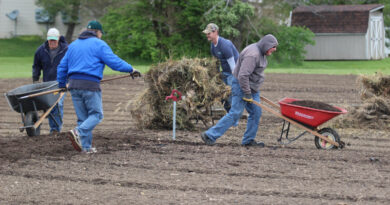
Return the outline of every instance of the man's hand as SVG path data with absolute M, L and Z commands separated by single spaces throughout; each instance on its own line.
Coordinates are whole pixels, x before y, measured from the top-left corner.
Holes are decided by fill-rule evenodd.
M 61 89 L 60 92 L 67 92 L 68 91 L 67 87 L 61 87 L 63 88 L 59 88 Z
M 253 101 L 252 95 L 250 94 L 244 94 L 243 98 L 242 99 L 247 102 L 252 103 Z
M 141 74 L 138 70 L 134 69 L 133 70 L 130 74 L 133 80 L 135 77 L 141 77 Z

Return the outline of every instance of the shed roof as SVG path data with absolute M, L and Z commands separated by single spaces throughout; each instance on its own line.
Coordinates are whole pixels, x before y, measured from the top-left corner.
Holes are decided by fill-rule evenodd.
M 291 26 L 305 26 L 315 33 L 366 33 L 368 27 L 369 13 L 376 10 L 383 9 L 384 6 L 380 4 L 367 4 L 363 5 L 342 5 L 332 6 L 328 5 L 314 6 L 300 6 L 293 10 L 292 17 Z

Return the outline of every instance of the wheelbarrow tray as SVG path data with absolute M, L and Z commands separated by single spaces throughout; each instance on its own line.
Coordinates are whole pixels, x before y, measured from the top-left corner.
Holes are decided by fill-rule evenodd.
M 299 101 L 299 99 L 289 98 L 285 98 L 279 101 L 281 114 L 289 118 L 311 127 L 317 127 L 322 124 L 335 117 L 338 115 L 347 113 L 348 112 L 344 109 L 336 106 L 332 106 L 340 111 L 339 112 L 323 110 L 300 106 L 292 104 L 291 103 L 295 101 Z
M 52 93 L 24 99 L 20 99 L 20 97 L 55 89 L 58 89 L 58 82 L 54 81 L 48 81 L 50 82 L 45 82 L 34 84 L 24 85 L 9 91 L 5 95 L 10 107 L 15 111 L 20 113 L 21 112 L 26 113 L 31 111 L 41 110 L 46 110 L 53 106 L 61 95 Z M 34 105 L 35 103 L 36 109 L 35 110 Z

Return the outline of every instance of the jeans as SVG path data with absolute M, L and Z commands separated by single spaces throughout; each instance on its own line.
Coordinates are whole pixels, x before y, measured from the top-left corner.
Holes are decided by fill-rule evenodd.
M 245 108 L 249 114 L 247 121 L 247 126 L 246 130 L 242 139 L 242 145 L 248 144 L 250 141 L 254 140 L 256 136 L 261 115 L 262 115 L 262 109 L 256 105 L 252 103 L 246 102 L 241 98 L 245 95 L 241 89 L 237 79 L 232 76 L 232 106 L 229 112 L 223 117 L 219 120 L 217 124 L 206 131 L 206 135 L 214 142 L 220 137 L 232 126 L 233 126 L 236 121 L 240 119 L 241 116 L 244 109 Z M 260 92 L 255 92 L 257 93 L 252 93 L 252 97 L 254 101 L 260 102 Z
M 63 109 L 64 101 L 66 94 L 66 92 L 63 97 L 59 100 L 58 104 L 57 105 L 59 106 L 55 106 L 50 113 L 54 117 L 55 121 L 50 117 L 48 117 L 49 124 L 50 128 L 50 133 L 52 133 L 54 131 L 60 132 L 61 131 L 63 122 L 62 123 L 63 115 Z M 57 121 L 58 125 L 56 123 Z
M 222 72 L 222 81 L 227 85 L 231 87 L 232 85 L 233 76 L 232 73 L 224 72 Z M 229 112 L 229 111 L 231 107 L 232 101 L 232 95 L 229 95 L 227 99 L 223 99 L 222 102 L 223 105 L 225 110 L 227 111 L 225 112 Z
M 89 150 L 92 146 L 92 131 L 95 127 L 97 125 L 102 121 L 103 117 L 103 112 L 101 92 L 99 91 L 94 91 L 75 89 L 70 90 L 74 107 L 77 117 L 77 125 L 76 129 L 79 133 L 82 147 L 83 150 Z

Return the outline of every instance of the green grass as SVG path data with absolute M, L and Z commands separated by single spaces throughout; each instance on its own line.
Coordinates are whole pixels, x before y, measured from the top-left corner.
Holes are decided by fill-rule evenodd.
M 32 57 L 34 54 L 36 50 L 44 41 L 41 37 L 37 36 L 19 36 L 21 37 L 17 37 L 9 39 L 0 39 L 0 57 Z
M 362 61 L 306 61 L 301 65 L 270 65 L 266 70 L 267 73 L 293 73 L 316 74 L 333 74 L 337 75 L 346 74 L 375 74 L 375 72 L 380 72 L 387 75 L 390 75 L 390 57 L 382 60 Z
M 333 74 L 337 75 L 346 74 L 375 74 L 376 72 L 380 72 L 386 75 L 390 75 L 390 58 L 386 58 L 386 59 L 374 61 L 306 61 L 301 64 L 303 65 L 295 65 L 275 64 L 271 61 L 269 66 L 266 70 L 266 73 L 293 73 L 316 74 Z M 32 76 L 32 67 L 34 54 L 38 46 L 42 44 L 44 40 L 37 36 L 22 36 L 10 39 L 0 39 L 0 78 L 28 78 Z M 152 63 L 150 62 L 134 59 L 128 59 L 127 61 L 136 69 L 143 73 L 147 72 L 149 70 Z M 104 71 L 104 75 L 122 74 L 120 72 L 114 71 L 107 67 Z
M 31 77 L 32 79 L 32 71 L 33 57 L 0 57 L 0 79 L 11 78 L 27 78 Z M 134 64 L 131 63 L 131 61 L 126 61 L 128 62 L 136 69 L 143 73 L 147 72 L 149 69 L 149 65 L 148 65 L 144 63 L 137 64 L 137 62 Z M 125 74 L 117 71 L 115 71 L 106 66 L 104 70 L 104 75 L 106 75 Z
M 36 50 L 44 41 L 43 39 L 37 36 L 21 36 L 16 38 L 6 39 L 0 39 L 0 78 L 27 78 L 32 77 L 32 67 L 34 55 Z M 143 73 L 147 72 L 151 63 L 139 60 L 133 59 L 135 60 L 127 60 L 133 67 Z M 108 67 L 104 68 L 104 75 L 124 74 L 117 71 L 114 71 Z

